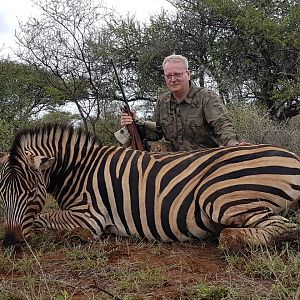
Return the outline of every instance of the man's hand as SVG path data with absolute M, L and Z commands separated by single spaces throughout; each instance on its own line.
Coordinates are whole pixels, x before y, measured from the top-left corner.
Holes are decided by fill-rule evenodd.
M 133 117 L 134 119 L 136 114 L 137 113 L 133 112 L 133 116 L 126 113 L 127 112 L 122 112 L 121 115 L 121 121 L 120 119 L 121 127 L 122 127 L 132 124 L 133 120 Z
M 242 141 L 244 142 L 240 142 L 236 140 L 231 139 L 233 140 L 229 140 L 227 144 L 227 146 L 249 146 L 253 144 L 246 142 Z
M 254 145 L 248 142 L 240 142 L 236 145 L 243 146 L 249 146 Z

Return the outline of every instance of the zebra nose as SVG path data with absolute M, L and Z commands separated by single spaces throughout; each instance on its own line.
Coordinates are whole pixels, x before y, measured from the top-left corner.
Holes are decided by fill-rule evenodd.
M 21 229 L 20 227 L 14 227 L 16 228 L 8 229 L 6 230 L 5 235 L 3 241 L 3 246 L 6 248 L 13 248 L 13 250 L 17 252 L 21 251 L 24 240 Z

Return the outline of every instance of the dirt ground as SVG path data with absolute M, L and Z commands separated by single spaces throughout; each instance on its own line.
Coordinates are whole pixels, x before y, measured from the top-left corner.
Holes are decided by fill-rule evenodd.
M 32 252 L 27 248 L 23 253 L 12 259 L 14 263 L 30 259 L 32 263 L 31 267 L 21 271 L 13 265 L 5 267 L 0 266 L 0 293 L 10 281 L 9 288 L 12 294 L 16 291 L 15 297 L 0 298 L 1 299 L 29 299 L 36 289 L 39 295 L 32 299 L 118 299 L 222 299 L 222 295 L 217 293 L 205 295 L 200 298 L 195 287 L 201 283 L 211 286 L 233 286 L 243 284 L 244 293 L 250 292 L 253 288 L 267 290 L 270 283 L 249 278 L 245 275 L 233 272 L 230 268 L 223 252 L 217 246 L 217 241 L 206 243 L 196 241 L 185 243 L 152 243 L 112 236 L 106 237 L 101 241 L 83 245 L 65 244 L 58 244 L 51 241 L 43 241 L 44 235 L 31 242 Z M 30 291 L 25 287 L 30 279 Z M 5 251 L 1 245 L 1 252 Z M 31 283 L 34 277 L 35 283 Z M 22 293 L 16 292 L 22 290 Z M 38 256 L 37 260 L 34 256 Z M 98 263 L 103 259 L 102 263 Z
M 130 243 L 123 241 L 116 242 L 112 239 L 104 250 L 108 255 L 108 264 L 111 268 L 124 266 L 124 270 L 135 273 L 138 270 L 148 270 L 149 266 L 153 270 L 163 270 L 160 272 L 148 273 L 149 277 L 163 275 L 164 279 L 160 282 L 154 283 L 152 278 L 129 278 L 129 280 L 136 281 L 137 287 L 136 289 L 131 286 L 133 282 L 128 286 L 133 296 L 140 297 L 147 296 L 158 299 L 162 299 L 175 298 L 180 295 L 182 297 L 186 288 L 190 285 L 200 282 L 208 282 L 224 280 L 226 277 L 226 264 L 221 254 L 215 247 L 211 246 L 200 247 L 196 245 L 176 244 L 171 244 L 160 246 L 159 249 L 151 245 Z M 110 277 L 105 280 L 96 277 L 92 284 L 83 277 L 79 278 L 74 277 L 74 282 L 81 282 L 81 290 L 85 285 L 85 293 L 89 290 L 93 293 L 97 293 L 98 297 L 106 295 L 101 290 L 109 291 L 113 290 L 117 280 L 113 282 Z M 45 255 L 45 263 L 48 265 L 47 270 L 51 270 L 53 261 L 64 263 L 64 253 L 57 253 L 54 260 L 52 254 Z M 86 295 L 79 292 L 76 299 L 85 299 Z M 69 278 L 70 274 L 64 274 Z M 126 286 L 123 292 L 126 292 Z

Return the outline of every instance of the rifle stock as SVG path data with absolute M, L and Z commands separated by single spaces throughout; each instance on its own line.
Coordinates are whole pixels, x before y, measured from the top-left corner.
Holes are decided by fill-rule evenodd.
M 117 71 L 115 65 L 112 58 L 111 58 L 111 62 L 121 91 L 122 95 L 123 101 L 125 104 L 123 111 L 132 116 L 133 120 L 132 124 L 128 125 L 127 126 L 129 132 L 131 137 L 131 148 L 134 150 L 139 150 L 143 151 L 146 150 L 144 146 L 137 128 L 136 123 L 135 125 L 134 115 L 131 111 L 122 85 Z
M 131 148 L 134 150 L 139 150 L 144 151 L 145 149 L 143 144 L 134 119 L 134 115 L 130 110 L 124 109 L 123 111 L 132 116 L 133 120 L 132 124 L 128 125 L 127 124 L 127 128 L 131 137 Z

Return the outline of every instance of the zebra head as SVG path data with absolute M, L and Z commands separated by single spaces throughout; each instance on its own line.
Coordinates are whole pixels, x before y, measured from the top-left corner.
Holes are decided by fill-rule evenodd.
M 20 249 L 25 240 L 30 234 L 31 229 L 36 216 L 42 209 L 45 203 L 46 195 L 46 187 L 43 172 L 53 164 L 55 158 L 49 158 L 32 154 L 28 151 L 23 152 L 14 157 L 10 154 L 4 154 L 0 155 L 0 163 L 3 165 L 0 173 L 0 201 L 3 209 L 5 232 L 3 243 L 4 247 L 13 246 L 16 250 Z

